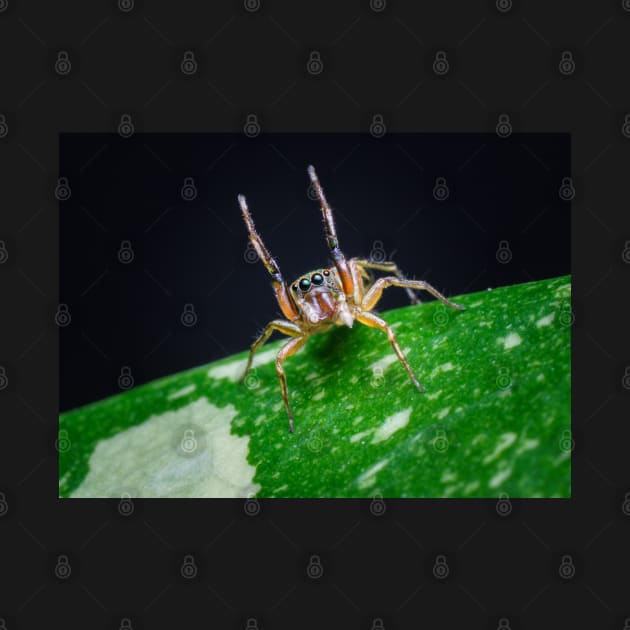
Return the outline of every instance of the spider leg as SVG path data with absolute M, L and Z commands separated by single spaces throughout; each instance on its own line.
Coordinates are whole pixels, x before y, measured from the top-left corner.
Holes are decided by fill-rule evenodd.
M 400 280 L 407 280 L 407 279 L 394 261 L 390 261 L 374 262 L 367 259 L 355 259 L 358 266 L 365 269 L 372 269 L 392 273 Z M 421 304 L 422 302 L 412 290 L 408 287 L 404 287 L 407 294 L 412 304 Z
M 361 306 L 364 311 L 370 311 L 377 303 L 381 298 L 383 290 L 388 287 L 393 286 L 408 288 L 416 290 L 425 290 L 435 297 L 447 306 L 461 310 L 465 310 L 464 306 L 452 302 L 431 285 L 424 281 L 412 280 L 403 280 L 393 276 L 387 276 L 377 280 L 368 291 L 364 297 Z
M 290 340 L 279 350 L 275 364 L 276 370 L 280 383 L 282 396 L 288 417 L 289 427 L 290 432 L 294 431 L 293 417 L 289 401 L 287 384 L 285 372 L 282 365 L 285 359 L 294 354 L 304 345 L 308 338 L 308 334 Z
M 395 352 L 408 374 L 411 381 L 420 392 L 424 392 L 424 389 L 416 377 L 404 354 L 399 346 L 393 329 L 382 319 L 373 313 L 362 311 L 355 315 L 355 319 L 364 325 L 378 329 L 386 333 L 389 340 Z
M 326 238 L 330 254 L 338 271 L 346 297 L 351 297 L 354 292 L 354 287 L 353 278 L 344 254 L 340 250 L 334 221 L 332 211 L 327 201 L 315 171 L 314 167 L 310 165 L 307 170 L 320 203 L 323 215 Z
M 256 230 L 244 196 L 238 194 L 238 200 L 249 234 L 250 241 L 272 278 L 272 284 L 276 297 L 278 303 L 284 315 L 290 320 L 296 320 L 299 316 L 297 309 L 290 295 L 289 291 L 280 271 L 278 264 L 270 254 Z
M 362 260 L 357 258 L 353 258 L 348 261 L 354 284 L 354 289 L 353 298 L 355 305 L 360 306 L 365 293 L 365 281 L 369 281 L 374 280 L 368 272 L 367 272 L 365 267 L 361 265 Z
M 267 324 L 264 330 L 252 344 L 250 350 L 249 356 L 245 370 L 240 380 L 242 382 L 244 381 L 251 368 L 254 356 L 258 349 L 264 345 L 274 330 L 292 337 L 299 337 L 302 333 L 301 328 L 295 323 L 285 320 L 273 320 Z

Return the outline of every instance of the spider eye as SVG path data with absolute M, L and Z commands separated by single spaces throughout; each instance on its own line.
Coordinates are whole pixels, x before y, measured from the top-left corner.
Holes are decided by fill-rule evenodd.
M 304 278 L 299 281 L 299 287 L 303 293 L 310 289 L 311 284 L 310 280 Z
M 323 278 L 322 274 L 318 273 L 314 273 L 311 277 L 311 282 L 315 285 L 321 285 L 323 282 Z
M 330 274 L 329 269 L 328 271 L 327 269 L 323 271 L 324 276 L 329 276 Z

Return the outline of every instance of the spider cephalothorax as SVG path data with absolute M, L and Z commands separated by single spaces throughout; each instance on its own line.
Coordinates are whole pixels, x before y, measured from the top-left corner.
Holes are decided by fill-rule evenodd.
M 393 329 L 372 311 L 380 299 L 384 289 L 390 286 L 404 287 L 413 303 L 419 302 L 412 290 L 426 290 L 446 305 L 464 311 L 464 306 L 455 304 L 426 282 L 406 279 L 393 261 L 375 262 L 359 258 L 346 259 L 339 248 L 333 216 L 313 167 L 309 165 L 308 172 L 322 209 L 327 243 L 334 266 L 315 270 L 301 276 L 288 287 L 275 260 L 271 256 L 256 231 L 244 197 L 240 194 L 238 199 L 249 234 L 250 241 L 272 278 L 272 285 L 279 305 L 286 319 L 272 320 L 252 345 L 243 378 L 250 370 L 255 352 L 265 343 L 274 329 L 292 338 L 278 352 L 275 364 L 280 383 L 282 395 L 289 421 L 289 431 L 294 431 L 293 417 L 289 401 L 286 377 L 282 364 L 285 359 L 298 351 L 312 334 L 325 331 L 333 325 L 343 325 L 352 327 L 355 320 L 385 332 L 397 356 L 406 370 L 411 380 L 419 391 L 424 391 L 398 344 Z M 373 282 L 367 270 L 375 270 L 395 274 L 382 277 Z

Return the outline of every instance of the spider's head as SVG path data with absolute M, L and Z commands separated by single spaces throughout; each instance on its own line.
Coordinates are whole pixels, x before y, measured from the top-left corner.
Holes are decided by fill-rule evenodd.
M 293 299 L 300 311 L 311 324 L 323 323 L 336 317 L 339 302 L 338 297 L 343 294 L 340 279 L 335 267 L 316 270 L 303 275 L 292 283 L 290 287 Z

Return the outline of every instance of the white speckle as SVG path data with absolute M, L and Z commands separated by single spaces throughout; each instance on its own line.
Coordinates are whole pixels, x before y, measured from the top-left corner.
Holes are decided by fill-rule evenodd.
M 457 474 L 451 471 L 447 470 L 445 470 L 442 475 L 441 477 L 441 481 L 445 483 L 449 482 L 454 481 L 457 479 Z
M 350 381 L 352 384 L 356 384 L 359 380 L 359 377 L 357 375 L 353 375 L 350 379 Z
M 272 410 L 276 413 L 277 413 L 282 409 L 283 405 L 283 401 L 282 400 L 278 402 L 272 407 Z
M 353 443 L 358 441 L 369 435 L 373 430 L 374 429 L 370 429 L 363 431 L 353 435 L 350 438 L 350 442 Z
M 463 493 L 467 495 L 470 494 L 476 490 L 479 486 L 480 485 L 478 481 L 473 481 L 463 488 Z
M 275 492 L 280 492 L 285 490 L 288 489 L 288 485 L 287 484 L 283 484 L 283 485 L 275 489 Z
M 222 365 L 211 367 L 207 374 L 211 378 L 226 378 L 234 382 L 239 381 L 242 376 L 248 359 L 242 359 L 237 361 L 233 361 Z M 278 350 L 275 348 L 257 353 L 254 357 L 252 368 L 269 363 L 275 360 Z
M 374 444 L 386 440 L 397 431 L 404 427 L 408 424 L 412 408 L 412 406 L 385 419 L 382 425 L 377 428 L 375 432 L 371 443 Z
M 196 387 L 193 383 L 183 388 L 168 395 L 168 400 L 172 400 L 181 397 L 185 396 L 195 391 Z
M 555 317 L 555 313 L 553 312 L 548 315 L 543 317 L 536 322 L 536 326 L 539 328 L 551 324 Z
M 553 462 L 553 466 L 556 467 L 569 458 L 570 454 L 570 451 L 565 451 L 560 454 Z
M 521 454 L 521 453 L 538 447 L 539 443 L 539 439 L 525 439 L 521 445 L 520 445 L 516 451 L 517 454 Z
M 72 493 L 72 497 L 115 497 L 131 489 L 136 497 L 252 497 L 261 487 L 253 482 L 256 469 L 247 462 L 249 438 L 230 434 L 231 423 L 237 416 L 237 410 L 230 404 L 222 408 L 216 407 L 203 397 L 177 410 L 151 416 L 142 423 L 98 442 L 90 457 L 88 473 L 79 487 Z M 195 426 L 193 435 L 199 452 L 185 457 L 181 450 L 182 435 Z
M 506 433 L 500 436 L 497 444 L 494 451 L 490 454 L 484 458 L 483 463 L 487 464 L 493 461 L 498 458 L 503 451 L 508 448 L 516 441 L 517 437 L 517 433 L 509 432 L 511 433 Z
M 440 391 L 434 392 L 427 394 L 426 395 L 427 399 L 432 400 L 433 400 L 440 396 L 442 392 L 441 389 Z
M 358 424 L 363 420 L 363 416 L 357 416 L 353 421 L 353 425 L 357 425 Z
M 475 390 L 473 392 L 473 396 L 478 397 L 480 394 L 480 390 L 479 388 L 475 388 Z
M 451 408 L 450 407 L 446 407 L 439 411 L 437 415 L 438 419 L 442 419 L 447 416 L 450 411 Z
M 500 391 L 497 395 L 502 398 L 505 397 L 511 396 L 512 394 L 511 385 L 510 388 L 503 390 Z
M 504 349 L 507 350 L 517 346 L 522 343 L 522 339 L 518 333 L 513 332 L 509 334 L 502 340 L 503 342 Z
M 512 467 L 507 467 L 497 472 L 489 481 L 489 485 L 491 488 L 495 488 L 499 486 L 511 475 L 512 471 Z
M 571 285 L 572 284 L 568 283 L 557 287 L 555 294 L 557 297 L 565 298 L 569 297 L 569 296 L 571 292 Z
M 310 373 L 303 378 L 308 381 L 317 378 L 318 374 L 316 372 L 312 372 Z
M 545 375 L 541 373 L 537 375 L 536 380 L 539 382 L 541 382 L 545 380 Z
M 448 372 L 454 369 L 455 367 L 452 362 L 448 362 L 446 363 L 436 367 L 432 370 L 431 375 L 432 378 L 436 376 L 438 372 Z
M 323 389 L 321 390 L 312 396 L 312 400 L 320 401 L 325 395 L 325 390 Z
M 376 481 L 376 475 L 380 470 L 384 468 L 389 461 L 388 459 L 384 459 L 377 463 L 373 466 L 361 474 L 356 480 L 357 484 L 360 489 L 364 489 L 373 485 Z
M 383 374 L 390 365 L 398 361 L 398 357 L 395 353 L 391 352 L 384 357 L 377 361 L 371 364 L 369 367 L 375 377 L 382 376 Z M 403 353 L 407 356 L 410 350 L 409 348 L 403 349 Z

